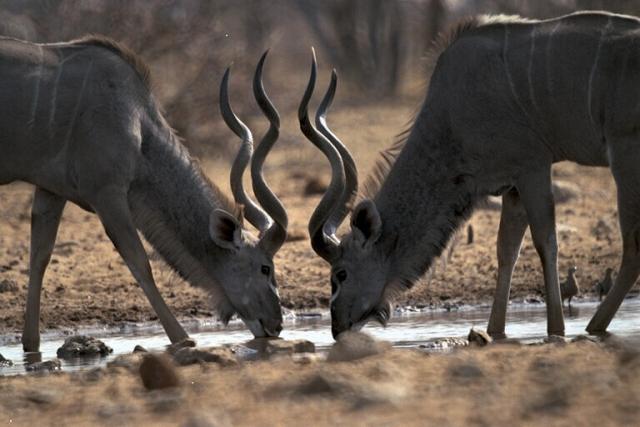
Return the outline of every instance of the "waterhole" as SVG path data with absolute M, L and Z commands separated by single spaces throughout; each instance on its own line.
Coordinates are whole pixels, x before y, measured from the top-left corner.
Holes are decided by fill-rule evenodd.
M 113 349 L 113 353 L 106 357 L 92 359 L 62 360 L 62 370 L 71 371 L 104 365 L 118 355 L 130 353 L 137 344 L 149 350 L 163 350 L 170 342 L 158 324 L 136 324 L 117 329 L 80 328 L 73 331 L 43 333 L 40 353 L 32 354 L 23 352 L 18 336 L 14 335 L 0 337 L 0 354 L 13 362 L 13 366 L 0 367 L 0 375 L 13 375 L 26 373 L 25 364 L 34 359 L 48 360 L 56 357 L 56 352 L 68 334 L 88 334 L 102 340 Z M 490 306 L 478 306 L 448 311 L 438 310 L 415 311 L 407 309 L 396 312 L 386 328 L 370 322 L 363 330 L 377 338 L 391 342 L 398 347 L 417 347 L 445 337 L 466 337 L 471 327 L 485 330 L 490 312 Z M 327 313 L 301 313 L 287 315 L 281 337 L 288 340 L 305 339 L 313 342 L 319 351 L 326 351 L 334 341 L 330 329 L 330 319 Z M 546 310 L 544 304 L 511 304 L 508 311 L 506 332 L 509 337 L 528 342 L 544 339 L 546 333 Z M 200 321 L 184 325 L 200 347 L 210 347 L 242 344 L 254 338 L 238 320 L 225 327 L 216 322 Z M 610 326 L 609 331 L 624 337 L 640 337 L 640 298 L 628 298 L 624 302 Z M 566 336 L 571 337 L 585 333 L 585 328 L 598 306 L 598 302 L 574 302 L 570 310 L 565 306 L 565 316 Z

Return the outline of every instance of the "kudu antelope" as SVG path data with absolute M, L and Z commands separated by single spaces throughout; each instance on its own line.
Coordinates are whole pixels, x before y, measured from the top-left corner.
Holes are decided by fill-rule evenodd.
M 384 323 L 389 316 L 389 297 L 412 286 L 443 250 L 454 230 L 470 215 L 477 201 L 490 194 L 502 194 L 503 201 L 497 248 L 498 280 L 488 331 L 495 337 L 503 336 L 512 273 L 525 230 L 529 224 L 534 244 L 542 262 L 546 295 L 549 334 L 564 334 L 564 324 L 557 269 L 557 247 L 551 179 L 551 164 L 565 160 L 592 166 L 609 166 L 616 181 L 623 246 L 622 264 L 615 284 L 586 329 L 593 334 L 605 331 L 627 292 L 633 285 L 640 270 L 640 136 L 638 132 L 640 90 L 640 56 L 636 48 L 640 41 L 640 20 L 632 17 L 596 12 L 577 13 L 550 20 L 534 21 L 511 17 L 477 17 L 460 24 L 447 38 L 435 65 L 426 98 L 405 138 L 384 152 L 365 190 L 365 198 L 356 205 L 351 215 L 351 231 L 340 241 L 335 234 L 357 187 L 353 162 L 343 146 L 327 129 L 324 116 L 330 102 L 323 102 L 318 111 L 315 129 L 308 120 L 307 105 L 313 91 L 316 73 L 315 57 L 312 67 L 311 78 L 299 110 L 302 131 L 328 157 L 333 169 L 331 184 L 308 223 L 314 250 L 331 264 L 331 306 L 333 335 L 364 324 L 372 317 Z M 336 87 L 334 80 L 324 101 L 330 100 Z
M 154 248 L 178 274 L 192 284 L 210 291 L 220 318 L 226 323 L 236 312 L 256 336 L 279 335 L 282 317 L 274 279 L 273 256 L 286 239 L 287 215 L 282 205 L 264 182 L 261 172 L 263 162 L 278 136 L 278 114 L 264 92 L 261 78 L 265 55 L 259 61 L 254 80 L 254 94 L 272 126 L 252 157 L 252 133 L 232 114 L 228 99 L 228 69 L 222 82 L 220 102 L 225 121 L 244 139 L 230 175 L 237 204 L 244 204 L 244 216 L 260 230 L 260 238 L 253 237 L 243 226 L 243 211 L 206 178 L 165 120 L 150 90 L 148 69 L 133 53 L 109 39 L 91 37 L 66 43 L 36 44 L 8 38 L 0 38 L 0 79 L 2 102 L 0 106 L 0 185 L 21 179 L 36 186 L 33 202 L 29 283 L 22 343 L 27 352 L 39 349 L 40 297 L 44 273 L 50 259 L 63 209 L 67 200 L 97 214 L 106 232 L 146 295 L 171 341 L 175 342 L 188 337 L 163 300 L 155 284 L 148 258 L 137 232 L 141 231 Z M 240 178 L 250 159 L 254 190 L 261 207 L 246 198 Z

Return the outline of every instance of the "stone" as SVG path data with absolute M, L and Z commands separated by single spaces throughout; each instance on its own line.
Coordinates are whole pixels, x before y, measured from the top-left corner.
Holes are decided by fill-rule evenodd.
M 456 363 L 449 367 L 448 371 L 450 376 L 456 379 L 460 380 L 475 379 L 480 378 L 484 376 L 484 374 L 480 367 L 473 363 L 467 362 L 469 363 Z
M 40 362 L 36 362 L 29 364 L 25 365 L 25 370 L 29 372 L 43 372 L 61 370 L 61 364 L 60 360 L 56 359 L 46 361 Z
M 82 335 L 78 335 L 67 338 L 62 346 L 57 351 L 57 356 L 63 359 L 85 357 L 105 356 L 113 352 L 113 350 L 101 341 L 89 336 Z
M 107 363 L 107 368 L 114 369 L 123 368 L 133 373 L 137 372 L 139 368 L 140 364 L 145 353 L 139 352 L 137 353 L 125 354 L 117 356 L 112 360 Z
M 181 382 L 176 369 L 169 357 L 163 354 L 146 353 L 143 358 L 139 368 L 139 373 L 142 380 L 143 384 L 147 390 L 154 390 L 178 387 Z
M 299 340 L 285 340 L 277 338 L 256 338 L 244 344 L 248 347 L 255 350 L 263 356 L 271 356 L 277 354 L 286 354 L 290 355 L 298 353 L 315 353 L 315 344 L 309 341 L 301 339 Z
M 196 347 L 196 341 L 191 338 L 188 337 L 178 342 L 174 343 L 173 343 L 167 346 L 166 351 L 168 354 L 173 355 L 178 351 L 183 348 L 188 347 Z
M 303 192 L 304 196 L 318 195 L 323 194 L 327 191 L 328 187 L 327 183 L 320 179 L 316 177 L 309 177 L 305 185 Z
M 336 342 L 331 348 L 327 357 L 327 361 L 332 362 L 338 362 L 351 361 L 360 359 L 383 353 L 391 349 L 391 344 L 384 341 L 379 341 L 364 333 L 352 331 L 346 331 L 339 335 Z
M 11 360 L 7 359 L 1 354 L 0 355 L 0 368 L 4 367 L 8 367 L 13 366 L 13 362 Z
M 222 348 L 208 349 L 208 350 L 186 347 L 177 351 L 173 356 L 175 363 L 181 366 L 184 366 L 199 363 L 216 363 L 223 367 L 234 366 L 238 364 L 238 362 L 232 350 L 228 348 Z
M 486 331 L 482 330 L 476 330 L 472 327 L 468 335 L 468 340 L 470 345 L 485 346 L 493 342 L 493 340 Z
M 558 204 L 566 203 L 576 198 L 580 195 L 580 188 L 571 182 L 556 180 L 552 182 L 552 191 L 554 198 L 555 203 Z
M 457 347 L 464 347 L 469 345 L 469 341 L 465 338 L 447 337 L 445 338 L 438 338 L 430 340 L 424 343 L 419 345 L 419 348 L 427 350 L 435 351 L 439 351 L 448 350 Z
M 12 292 L 10 293 L 17 292 L 19 289 L 18 283 L 14 281 L 9 279 L 3 279 L 0 283 L 0 293 L 7 293 Z
M 52 390 L 38 389 L 29 390 L 24 393 L 24 398 L 29 401 L 41 405 L 47 405 L 55 403 L 60 400 L 60 396 L 56 392 Z
M 556 344 L 563 345 L 567 344 L 568 340 L 568 339 L 563 336 L 555 335 L 549 335 L 543 339 L 543 342 L 547 344 Z
M 305 365 L 319 362 L 325 360 L 325 356 L 321 354 L 315 353 L 298 353 L 292 355 L 293 361 L 298 364 Z

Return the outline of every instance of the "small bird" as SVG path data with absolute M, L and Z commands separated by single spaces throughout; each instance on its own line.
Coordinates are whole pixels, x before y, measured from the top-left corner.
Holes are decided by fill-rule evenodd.
M 575 266 L 568 269 L 568 276 L 566 281 L 560 283 L 561 296 L 563 303 L 565 299 L 568 299 L 568 304 L 570 308 L 571 299 L 579 293 L 579 289 L 578 282 L 575 276 L 575 272 L 578 270 Z
M 607 268 L 605 272 L 605 278 L 601 281 L 597 282 L 594 288 L 599 294 L 599 300 L 602 301 L 603 296 L 607 295 L 613 284 L 612 276 L 613 268 Z

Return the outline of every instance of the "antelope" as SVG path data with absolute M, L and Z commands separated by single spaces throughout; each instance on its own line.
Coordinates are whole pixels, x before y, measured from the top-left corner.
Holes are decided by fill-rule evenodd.
M 504 337 L 505 319 L 512 274 L 527 225 L 542 264 L 545 285 L 548 335 L 564 335 L 564 322 L 558 276 L 554 202 L 551 190 L 551 164 L 565 160 L 585 165 L 610 167 L 617 185 L 619 217 L 623 241 L 622 263 L 615 284 L 586 328 L 591 333 L 604 333 L 640 270 L 640 145 L 638 141 L 640 61 L 634 47 L 640 43 L 640 19 L 601 12 L 581 12 L 547 20 L 529 20 L 516 17 L 476 17 L 459 24 L 442 43 L 421 110 L 404 136 L 384 153 L 366 184 L 363 198 L 352 209 L 349 232 L 340 240 L 335 234 L 357 192 L 356 170 L 352 158 L 326 125 L 326 112 L 335 91 L 335 72 L 325 99 L 318 109 L 315 128 L 310 122 L 307 109 L 316 81 L 316 63 L 314 55 L 309 83 L 299 107 L 300 129 L 324 154 L 332 165 L 332 181 L 309 221 L 309 231 L 314 251 L 331 265 L 331 307 L 333 335 L 364 325 L 371 318 L 386 324 L 390 313 L 389 298 L 412 286 L 441 254 L 453 232 L 470 216 L 475 205 L 489 195 L 502 195 L 502 209 L 497 241 L 498 274 L 496 291 L 487 331 L 495 338 Z
M 276 336 L 281 330 L 282 314 L 274 276 L 273 257 L 286 239 L 287 212 L 262 178 L 262 164 L 278 136 L 279 116 L 262 87 L 262 72 L 266 54 L 259 61 L 254 79 L 254 94 L 270 123 L 270 129 L 252 156 L 252 134 L 232 112 L 228 98 L 228 68 L 221 83 L 220 102 L 224 119 L 243 140 L 231 172 L 234 203 L 209 181 L 165 120 L 150 89 L 149 68 L 133 53 L 111 39 L 93 36 L 69 42 L 49 44 L 36 44 L 9 38 L 0 38 L 0 77 L 3 101 L 0 106 L 0 185 L 22 180 L 35 185 L 31 221 L 30 271 L 22 343 L 25 351 L 38 351 L 40 342 L 39 327 L 40 297 L 44 274 L 50 259 L 64 206 L 68 200 L 98 216 L 108 236 L 143 290 L 171 342 L 181 341 L 188 335 L 166 305 L 155 284 L 148 258 L 138 234 L 138 229 L 173 270 L 192 285 L 208 290 L 220 319 L 226 323 L 236 312 L 255 336 Z M 241 177 L 250 160 L 255 195 L 262 207 L 248 199 L 242 186 Z M 243 217 L 261 231 L 257 238 L 244 227 Z

